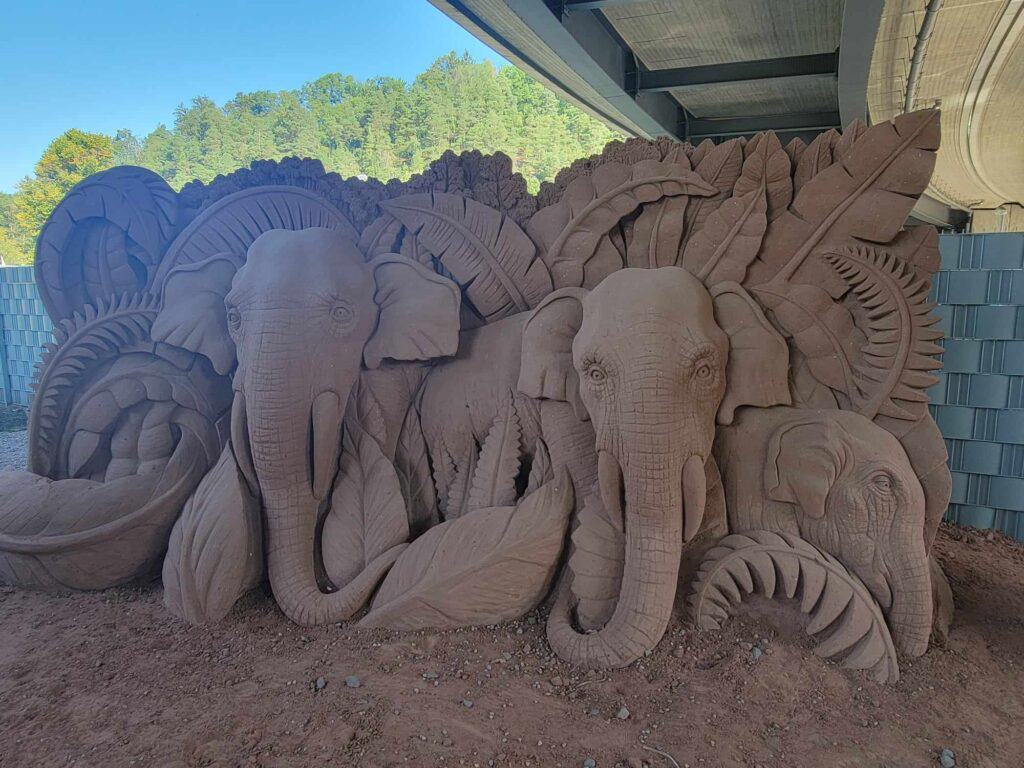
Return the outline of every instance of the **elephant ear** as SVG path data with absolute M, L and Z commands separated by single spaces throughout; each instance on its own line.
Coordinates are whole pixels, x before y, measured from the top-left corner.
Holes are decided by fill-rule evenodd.
M 762 407 L 792 404 L 788 380 L 789 372 L 789 354 L 786 342 L 770 323 L 757 303 L 740 285 L 734 282 L 722 282 L 710 288 L 716 321 L 730 339 L 730 349 L 726 373 L 727 388 L 717 416 L 718 424 L 727 425 L 732 423 L 736 408 L 746 405 Z
M 765 487 L 768 497 L 773 500 L 799 505 L 804 514 L 811 518 L 820 519 L 825 515 L 828 495 L 842 468 L 845 442 L 841 434 L 829 420 L 816 419 L 793 422 L 782 426 L 775 431 L 769 440 L 764 474 Z
M 547 296 L 533 311 L 527 320 L 523 331 L 520 375 L 517 387 L 520 392 L 530 397 L 565 401 L 571 403 L 578 418 L 588 420 L 589 416 L 579 394 L 579 382 L 572 358 L 572 343 L 582 323 L 583 311 L 582 302 L 587 293 L 586 289 L 569 287 L 557 290 Z
M 377 327 L 364 348 L 364 360 L 368 368 L 377 368 L 384 358 L 399 360 L 424 360 L 455 354 L 458 348 L 461 296 L 458 286 L 450 280 L 405 257 L 394 254 L 385 254 L 374 259 L 369 266 L 374 275 L 376 287 L 374 300 L 379 310 Z
M 151 338 L 203 355 L 209 359 L 217 373 L 225 375 L 234 367 L 236 356 L 235 346 L 228 332 L 224 300 L 242 260 L 232 254 L 219 254 L 197 263 L 181 265 L 170 271 L 163 286 L 161 308 L 152 327 Z

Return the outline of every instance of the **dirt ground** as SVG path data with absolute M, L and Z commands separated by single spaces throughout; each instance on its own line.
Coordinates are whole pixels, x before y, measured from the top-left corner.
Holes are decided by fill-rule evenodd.
M 266 594 L 250 595 L 221 625 L 205 628 L 184 627 L 163 609 L 159 585 L 94 594 L 49 595 L 7 589 L 0 593 L 0 766 L 140 766 L 160 768 L 204 766 L 475 766 L 649 766 L 886 767 L 937 766 L 942 748 L 953 750 L 957 766 L 1024 766 L 1024 548 L 998 535 L 944 526 L 936 548 L 952 584 L 958 609 L 948 644 L 901 666 L 901 681 L 886 688 L 816 658 L 802 636 L 791 637 L 745 611 L 719 632 L 698 633 L 675 623 L 654 654 L 624 671 L 584 674 L 552 658 L 544 637 L 542 612 L 515 623 L 474 630 L 404 635 L 336 626 L 303 629 L 286 621 Z M 755 661 L 751 646 L 767 639 L 764 653 Z

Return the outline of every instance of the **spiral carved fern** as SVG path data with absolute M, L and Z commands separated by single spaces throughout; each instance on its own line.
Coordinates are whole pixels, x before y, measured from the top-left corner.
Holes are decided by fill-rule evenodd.
M 879 414 L 900 419 L 915 420 L 924 415 L 928 400 L 926 390 L 939 380 L 929 372 L 942 366 L 934 357 L 944 350 L 933 342 L 942 337 L 942 332 L 933 327 L 938 319 L 931 311 L 934 306 L 926 301 L 929 289 L 928 280 L 920 278 L 904 264 L 889 253 L 865 248 L 850 248 L 824 254 L 824 259 L 836 269 L 867 313 L 867 344 L 861 351 L 861 362 L 856 369 L 865 400 L 857 406 L 862 415 L 873 419 Z
M 753 531 L 726 537 L 706 555 L 698 573 L 689 602 L 692 620 L 701 629 L 717 629 L 746 596 L 755 593 L 770 598 L 794 598 L 800 600 L 800 610 L 811 617 L 805 631 L 817 642 L 814 653 L 825 658 L 835 659 L 846 668 L 867 670 L 879 682 L 895 682 L 899 676 L 896 651 L 880 608 L 862 582 L 837 560 L 795 535 L 760 531 Z

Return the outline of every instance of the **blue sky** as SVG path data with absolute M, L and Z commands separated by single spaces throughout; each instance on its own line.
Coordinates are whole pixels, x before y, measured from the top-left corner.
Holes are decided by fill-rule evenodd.
M 325 73 L 338 71 L 362 78 L 383 74 L 409 80 L 450 49 L 501 62 L 500 58 L 425 0 L 108 0 L 3 0 L 0 46 L 0 191 L 12 191 L 20 179 L 29 173 L 50 140 L 69 128 L 113 134 L 118 128 L 129 128 L 141 137 L 162 122 L 171 124 L 175 107 L 199 94 L 223 103 L 240 91 L 291 89 Z

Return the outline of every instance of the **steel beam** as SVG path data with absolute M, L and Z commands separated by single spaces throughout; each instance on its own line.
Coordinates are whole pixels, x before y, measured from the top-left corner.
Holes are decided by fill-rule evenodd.
M 645 71 L 640 77 L 639 90 L 643 92 L 658 92 L 688 86 L 755 81 L 769 79 L 808 76 L 836 76 L 839 53 L 825 53 L 768 59 Z
M 559 0 L 564 11 L 570 11 L 597 10 L 605 7 L 627 5 L 636 3 L 639 0 Z
M 709 137 L 745 135 L 767 130 L 784 131 L 819 131 L 837 127 L 839 123 L 839 112 L 810 112 L 808 113 L 794 113 L 748 117 L 715 119 L 691 118 L 687 125 L 688 130 L 686 138 L 693 139 L 700 139 Z
M 618 124 L 627 126 L 629 132 L 648 137 L 678 134 L 683 114 L 682 109 L 674 99 L 663 93 L 641 94 L 635 97 L 629 94 L 629 73 L 635 69 L 634 57 L 609 30 L 597 13 L 591 12 L 565 14 L 562 18 L 542 0 L 506 0 L 507 6 L 547 47 L 567 64 L 581 77 L 621 116 Z
M 873 52 L 884 6 L 886 0 L 846 0 L 844 4 L 838 64 L 838 83 L 837 92 L 841 125 L 845 126 L 856 119 L 868 121 L 867 98 L 867 86 Z

